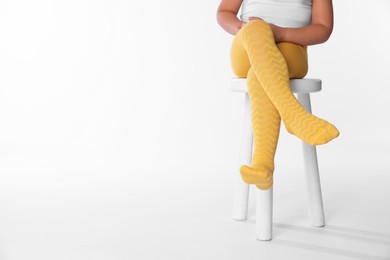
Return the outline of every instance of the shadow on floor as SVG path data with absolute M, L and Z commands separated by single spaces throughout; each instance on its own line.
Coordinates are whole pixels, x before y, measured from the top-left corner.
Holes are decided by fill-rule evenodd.
M 381 233 L 377 232 L 362 230 L 349 228 L 332 225 L 327 225 L 321 228 L 306 227 L 289 225 L 280 223 L 274 223 L 273 226 L 279 229 L 299 231 L 325 235 L 330 236 L 334 236 L 346 239 L 359 241 L 371 243 L 376 244 L 381 244 L 390 248 L 390 234 Z M 352 257 L 358 259 L 390 260 L 390 255 L 385 257 L 339 249 L 315 245 L 313 245 L 297 242 L 278 239 L 277 236 L 271 240 L 273 244 L 279 244 L 284 245 L 321 252 L 333 254 L 343 256 Z M 279 234 L 284 232 L 276 232 Z

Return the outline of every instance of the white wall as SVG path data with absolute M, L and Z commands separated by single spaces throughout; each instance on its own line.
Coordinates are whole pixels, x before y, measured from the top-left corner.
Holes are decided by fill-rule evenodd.
M 205 185 L 225 185 L 229 191 L 231 184 L 230 172 L 236 170 L 241 128 L 242 95 L 228 91 L 229 79 L 232 75 L 228 56 L 232 35 L 226 33 L 216 22 L 216 10 L 220 1 L 193 1 L 75 0 L 61 1 L 39 0 L 0 1 L 0 231 L 0 256 L 1 260 L 16 259 L 59 259 L 58 252 L 68 252 L 67 259 L 87 259 L 70 250 L 86 243 L 92 243 L 115 237 L 117 229 L 133 216 L 143 212 L 133 212 L 137 196 L 184 186 L 192 192 L 201 192 Z M 335 26 L 333 34 L 327 44 L 309 47 L 310 65 L 309 76 L 323 79 L 323 91 L 312 95 L 312 113 L 335 124 L 342 134 L 328 145 L 317 147 L 324 168 L 337 169 L 337 164 L 345 163 L 369 171 L 374 169 L 389 172 L 387 160 L 390 148 L 389 98 L 390 34 L 389 0 L 334 0 Z M 287 134 L 283 127 L 277 157 L 280 170 L 302 164 L 298 156 L 300 145 L 297 138 Z

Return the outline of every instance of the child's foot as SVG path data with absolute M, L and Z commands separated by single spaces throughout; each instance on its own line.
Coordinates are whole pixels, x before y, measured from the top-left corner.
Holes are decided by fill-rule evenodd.
M 243 181 L 248 184 L 255 184 L 259 189 L 266 190 L 270 188 L 273 184 L 273 171 L 267 169 L 267 168 L 259 166 L 255 168 L 250 167 L 246 165 L 243 165 L 240 167 L 240 171 Z
M 302 119 L 295 119 L 288 127 L 285 123 L 286 129 L 289 133 L 294 135 L 311 145 L 319 145 L 327 143 L 333 139 L 339 136 L 339 132 L 337 128 L 332 124 L 309 113 L 309 116 Z

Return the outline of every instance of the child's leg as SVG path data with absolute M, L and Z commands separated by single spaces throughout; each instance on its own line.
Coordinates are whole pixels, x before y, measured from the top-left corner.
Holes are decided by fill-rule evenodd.
M 241 166 L 240 170 L 242 178 L 247 184 L 254 184 L 261 189 L 267 189 L 271 187 L 273 182 L 274 161 L 274 157 L 279 136 L 280 124 L 281 119 L 278 112 L 264 91 L 250 66 L 248 55 L 239 40 L 234 38 L 231 48 L 231 63 L 232 69 L 235 75 L 242 78 L 247 78 L 248 90 L 248 94 L 250 98 L 252 112 L 251 116 L 254 141 L 254 151 L 252 157 L 251 168 L 245 165 Z
M 245 24 L 235 36 L 235 45 L 242 45 L 241 51 L 244 49 L 252 69 L 268 97 L 278 111 L 281 118 L 285 124 L 286 130 L 290 133 L 295 135 L 306 142 L 312 145 L 317 145 L 326 143 L 338 136 L 339 132 L 336 127 L 325 120 L 319 118 L 306 111 L 297 100 L 290 89 L 288 69 L 286 61 L 274 42 L 274 37 L 270 26 L 265 22 L 261 20 L 254 20 Z
M 233 72 L 237 77 L 242 78 L 247 78 L 247 75 L 251 65 L 249 61 L 249 58 L 247 52 L 244 48 L 239 38 L 238 37 L 234 37 L 232 43 L 230 51 L 230 55 L 231 67 Z
M 248 90 L 252 111 L 252 123 L 254 143 L 251 166 L 241 165 L 240 171 L 243 181 L 249 184 L 255 184 L 260 189 L 267 190 L 273 185 L 274 159 L 279 136 L 281 119 L 277 110 L 267 96 L 263 89 L 252 68 L 250 68 L 247 77 Z
M 282 42 L 277 44 L 279 50 L 283 56 L 286 62 L 288 69 L 290 79 L 297 78 L 304 78 L 308 71 L 308 64 L 307 47 L 292 43 L 288 42 Z
M 246 183 L 255 184 L 260 189 L 268 189 L 273 185 L 274 158 L 278 141 L 280 129 L 280 117 L 278 112 L 264 91 L 259 81 L 250 67 L 248 74 L 245 69 L 238 71 L 247 65 L 245 60 L 245 55 L 242 55 L 242 46 L 233 43 L 232 48 L 232 62 L 234 73 L 243 76 L 247 74 L 248 90 L 252 109 L 252 125 L 254 136 L 254 151 L 250 167 L 245 165 L 241 166 L 240 171 L 243 179 Z M 289 78 L 302 78 L 307 74 L 308 68 L 307 51 L 306 47 L 291 43 L 284 42 L 276 45 L 288 64 Z M 240 68 L 239 65 L 245 65 Z

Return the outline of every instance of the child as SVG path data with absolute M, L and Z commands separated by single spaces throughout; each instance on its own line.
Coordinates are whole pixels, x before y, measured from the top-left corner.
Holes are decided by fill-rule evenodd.
M 254 139 L 254 152 L 252 157 L 251 166 L 241 165 L 240 171 L 243 181 L 249 184 L 255 184 L 259 189 L 266 190 L 273 186 L 274 159 L 279 135 L 281 119 L 283 121 L 287 131 L 311 145 L 317 145 L 324 144 L 339 136 L 339 131 L 334 125 L 309 113 L 298 102 L 290 88 L 289 79 L 294 78 L 303 78 L 308 72 L 307 46 L 326 42 L 332 33 L 333 27 L 333 13 L 332 0 L 222 0 L 217 10 L 217 20 L 220 26 L 229 33 L 235 35 L 233 39 L 230 52 L 232 70 L 237 77 L 247 78 L 248 89 L 252 110 L 252 123 Z M 242 4 L 240 20 L 237 18 L 237 14 Z

